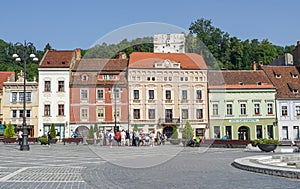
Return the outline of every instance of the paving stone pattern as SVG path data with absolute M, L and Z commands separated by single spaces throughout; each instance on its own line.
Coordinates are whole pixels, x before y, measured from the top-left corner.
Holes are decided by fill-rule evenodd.
M 234 159 L 249 156 L 260 155 L 260 152 L 244 152 L 243 149 L 227 149 L 185 148 L 178 146 L 173 146 L 139 147 L 112 148 L 106 147 L 70 144 L 66 145 L 59 143 L 49 147 L 36 144 L 30 146 L 30 151 L 26 152 L 19 150 L 19 146 L 15 144 L 0 144 L 0 189 L 22 188 L 39 189 L 64 189 L 75 188 L 79 189 L 110 188 L 137 188 L 141 189 L 146 188 L 200 188 L 211 189 L 220 188 L 224 189 L 231 188 L 270 188 L 274 189 L 278 188 L 299 188 L 299 181 L 295 180 L 259 174 L 237 169 L 231 166 Z

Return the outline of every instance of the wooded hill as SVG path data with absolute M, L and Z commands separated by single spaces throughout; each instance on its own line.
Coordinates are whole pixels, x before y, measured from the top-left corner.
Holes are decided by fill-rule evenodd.
M 252 69 L 253 62 L 259 62 L 261 61 L 267 64 L 277 57 L 287 52 L 291 53 L 295 47 L 294 45 L 286 46 L 285 47 L 274 45 L 267 39 L 260 40 L 256 39 L 252 39 L 242 40 L 236 37 L 232 37 L 229 33 L 223 31 L 219 28 L 213 26 L 211 20 L 199 19 L 190 24 L 189 31 L 190 33 L 186 35 L 186 52 L 194 52 L 202 55 L 205 59 L 210 69 L 214 69 L 225 68 L 231 70 L 243 70 Z M 145 37 L 143 38 L 139 38 L 129 41 L 126 38 L 117 44 L 107 44 L 103 43 L 86 50 L 82 50 L 82 58 L 116 58 L 121 51 L 126 53 L 128 57 L 133 52 L 153 52 L 153 37 Z M 13 44 L 0 40 L 0 71 L 14 71 L 17 73 L 23 69 L 23 62 L 15 62 L 12 56 L 15 48 Z M 28 62 L 27 67 L 27 76 L 28 80 L 32 80 L 35 75 L 38 79 L 38 62 Z M 44 51 L 38 50 L 37 54 L 40 61 L 47 49 L 53 49 L 48 42 L 45 46 Z

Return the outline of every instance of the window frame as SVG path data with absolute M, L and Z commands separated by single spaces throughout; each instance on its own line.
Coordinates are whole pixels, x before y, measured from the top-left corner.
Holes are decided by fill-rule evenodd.
M 288 112 L 287 105 L 282 105 L 281 108 L 281 116 L 288 116 Z M 285 107 L 285 108 L 284 109 L 284 107 Z
M 247 110 L 246 107 L 247 109 L 246 103 L 241 103 L 240 106 L 240 115 L 247 115 Z
M 152 119 L 151 120 L 155 119 L 155 109 L 148 109 L 148 119 Z
M 104 98 L 104 89 L 96 89 L 96 93 L 97 97 L 96 95 L 97 100 L 103 100 Z
M 51 81 L 47 80 L 48 81 L 44 81 L 44 92 L 51 92 Z
M 254 114 L 256 115 L 260 115 L 261 114 L 260 109 L 260 104 L 259 103 L 255 103 L 254 106 Z
M 65 83 L 62 79 L 62 81 L 58 81 L 58 92 L 65 92 Z
M 139 90 L 134 90 L 133 93 L 133 99 L 135 100 L 139 100 L 139 95 L 140 97 L 139 92 Z
M 148 90 L 148 96 L 149 100 L 153 100 L 155 95 L 154 94 L 154 90 Z
M 219 114 L 218 115 L 219 110 L 218 112 L 219 108 L 218 110 L 218 105 L 219 104 L 215 103 L 211 105 L 213 106 L 212 110 L 213 108 L 212 115 L 214 116 L 218 116 Z
M 233 107 L 231 103 L 227 103 L 229 104 L 226 104 L 226 115 L 228 116 L 232 116 L 233 114 Z
M 133 119 L 137 119 L 136 120 L 140 119 L 140 109 L 133 109 Z
M 44 116 L 51 116 L 51 112 L 50 109 L 51 111 L 50 107 L 51 108 L 50 104 L 44 104 Z
M 65 113 L 64 108 L 64 104 L 58 104 L 58 116 L 64 116 L 64 111 Z
M 166 100 L 171 100 L 172 96 L 171 93 L 172 95 L 171 90 L 166 90 L 165 92 L 165 96 Z
M 88 99 L 88 89 L 80 89 L 80 100 L 83 101 L 87 101 Z

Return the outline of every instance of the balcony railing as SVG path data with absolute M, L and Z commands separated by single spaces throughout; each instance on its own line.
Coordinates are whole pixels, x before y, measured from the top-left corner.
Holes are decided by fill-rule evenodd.
M 133 103 L 140 103 L 140 100 L 139 99 L 135 99 L 134 98 Z
M 159 120 L 159 124 L 179 124 L 180 123 L 180 119 L 178 118 L 160 118 Z
M 203 103 L 203 99 L 196 99 L 196 103 Z
M 172 103 L 172 100 L 171 99 L 167 99 L 166 98 L 165 103 Z

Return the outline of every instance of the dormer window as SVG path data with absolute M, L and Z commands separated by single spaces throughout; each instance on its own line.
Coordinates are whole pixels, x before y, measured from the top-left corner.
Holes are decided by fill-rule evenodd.
M 242 86 L 245 84 L 243 82 L 239 82 L 239 85 Z
M 298 74 L 296 73 L 294 73 L 290 72 L 290 73 L 293 79 L 294 78 L 298 78 Z
M 65 61 L 60 62 L 63 64 L 65 64 Z
M 50 61 L 47 61 L 47 64 L 50 64 Z
M 86 75 L 82 75 L 82 81 L 87 81 L 88 80 L 88 76 Z
M 281 78 L 281 74 L 273 70 L 273 72 L 276 78 Z
M 255 84 L 259 85 L 262 85 L 262 82 L 258 82 Z
M 298 88 L 296 88 L 293 84 L 289 83 L 288 82 L 288 86 L 292 93 L 293 91 L 293 94 L 297 94 L 298 92 Z

